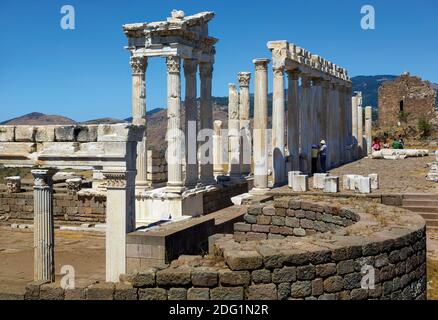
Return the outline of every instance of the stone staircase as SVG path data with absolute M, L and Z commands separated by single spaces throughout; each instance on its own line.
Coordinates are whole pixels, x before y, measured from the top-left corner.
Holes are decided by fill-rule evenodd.
M 405 194 L 403 197 L 403 208 L 410 210 L 419 214 L 426 220 L 426 224 L 428 229 L 433 229 L 438 230 L 438 194 Z

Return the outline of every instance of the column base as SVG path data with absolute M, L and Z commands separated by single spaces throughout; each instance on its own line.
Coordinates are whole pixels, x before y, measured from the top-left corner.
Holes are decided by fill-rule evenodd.
M 249 191 L 250 196 L 251 195 L 264 195 L 271 190 L 268 188 L 254 188 Z
M 182 194 L 186 189 L 186 187 L 182 186 L 176 186 L 170 185 L 168 184 L 165 188 L 165 192 L 167 193 L 171 193 Z

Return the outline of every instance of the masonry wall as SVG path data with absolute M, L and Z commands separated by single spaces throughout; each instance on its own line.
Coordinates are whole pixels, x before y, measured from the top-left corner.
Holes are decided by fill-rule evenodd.
M 56 223 L 67 223 L 71 224 L 88 223 L 105 223 L 106 207 L 106 196 L 84 196 L 61 194 L 54 194 L 54 217 Z M 0 215 L 9 217 L 8 222 L 14 221 L 27 222 L 32 223 L 34 208 L 33 192 L 14 194 L 4 192 L 0 194 Z
M 426 299 L 426 237 L 424 221 L 418 216 L 400 209 L 369 203 L 364 206 L 367 212 L 354 210 L 359 207 L 339 207 L 337 211 L 341 217 L 349 212 L 359 217 L 359 221 L 348 227 L 344 233 L 329 233 L 319 237 L 285 238 L 260 241 L 246 241 L 238 242 L 226 236 L 216 242 L 213 256 L 182 256 L 168 267 L 160 270 L 154 269 L 145 269 L 138 273 L 121 276 L 119 284 L 106 283 L 94 284 L 73 290 L 63 290 L 55 284 L 31 283 L 27 287 L 24 299 L 109 300 L 311 300 L 419 300 Z M 366 289 L 362 287 L 363 267 L 372 267 L 374 271 L 374 285 Z M 297 210 L 297 199 L 290 201 L 283 198 L 275 202 L 275 210 Z M 375 221 L 380 221 L 374 230 L 369 224 Z M 361 231 L 368 224 L 367 235 L 361 235 Z M 307 202 L 301 202 L 299 210 L 307 206 Z M 316 212 L 320 212 L 321 208 L 314 207 Z
M 378 97 L 379 111 L 379 124 L 382 126 L 395 126 L 399 123 L 400 104 L 403 100 L 403 112 L 409 113 L 408 122 L 409 125 L 416 126 L 419 119 L 423 118 L 430 120 L 435 117 L 436 97 L 436 92 L 429 83 L 418 77 L 412 77 L 407 73 L 392 81 L 385 82 L 379 89 Z

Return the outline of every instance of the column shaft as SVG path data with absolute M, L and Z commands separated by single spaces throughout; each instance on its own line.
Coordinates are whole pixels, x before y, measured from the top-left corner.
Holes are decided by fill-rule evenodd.
M 273 73 L 273 100 L 272 123 L 272 145 L 273 167 L 273 182 L 274 186 L 282 186 L 285 182 L 286 178 L 285 167 L 286 163 L 285 162 L 285 96 L 284 73 L 284 68 L 274 68 Z
M 288 104 L 287 111 L 288 109 L 287 144 L 288 148 L 290 157 L 291 167 L 291 171 L 299 171 L 299 154 L 300 132 L 300 108 L 299 101 L 300 103 L 298 88 L 298 72 L 288 72 Z
M 44 281 L 55 282 L 54 243 L 53 203 L 52 192 L 52 177 L 55 172 L 48 170 L 33 170 L 32 173 L 34 177 L 34 281 Z
M 147 57 L 131 57 L 130 62 L 132 70 L 132 110 L 133 124 L 138 125 L 145 125 L 145 134 L 142 142 L 137 145 L 137 169 L 136 186 L 140 187 L 144 187 L 148 185 L 147 178 L 147 157 L 146 120 L 146 96 L 145 75 L 148 63 Z
M 251 171 L 252 147 L 252 143 L 250 127 L 250 99 L 249 88 L 251 73 L 247 72 L 242 72 L 238 74 L 238 79 L 240 88 L 239 103 L 239 113 L 241 136 L 241 171 L 242 175 L 246 176 L 250 175 Z
M 365 109 L 365 135 L 366 143 L 367 155 L 371 155 L 372 151 L 372 108 L 371 106 L 367 106 Z
M 353 142 L 352 140 L 354 159 L 358 158 L 358 130 L 358 101 L 357 96 L 354 96 L 350 99 L 352 100 L 352 104 L 351 108 L 352 112 L 352 134 Z
M 200 63 L 201 98 L 200 105 L 200 114 L 201 122 L 200 120 L 201 130 L 206 130 L 210 132 L 204 132 L 205 141 L 201 148 L 200 178 L 202 183 L 205 185 L 211 185 L 216 183 L 213 172 L 213 141 L 211 133 L 213 130 L 213 119 L 212 96 L 212 80 L 213 68 L 212 63 Z
M 228 113 L 229 121 L 228 119 L 229 151 L 229 175 L 233 177 L 241 177 L 240 167 L 241 169 L 240 162 L 240 135 L 239 106 L 239 102 L 238 93 L 235 84 L 229 84 L 229 96 Z
M 214 127 L 213 146 L 214 152 L 213 150 L 214 162 L 214 175 L 217 176 L 221 176 L 224 174 L 223 159 L 223 153 L 222 132 L 222 121 L 218 120 L 214 121 Z
M 168 79 L 167 86 L 167 113 L 168 117 L 167 130 L 168 149 L 167 153 L 168 159 L 168 179 L 167 188 L 169 192 L 174 192 L 179 193 L 183 191 L 182 162 L 182 148 L 183 142 L 181 120 L 181 90 L 180 67 L 180 57 L 176 56 L 171 56 L 167 58 Z
M 362 105 L 359 101 L 358 108 L 358 133 L 358 154 L 359 158 L 362 158 L 364 153 L 363 146 L 363 110 Z
M 195 60 L 190 60 L 186 59 L 184 62 L 185 86 L 185 142 L 186 169 L 185 184 L 186 187 L 191 188 L 195 187 L 198 182 L 199 173 L 197 141 L 198 127 L 198 114 L 196 97 L 197 99 L 197 74 L 198 62 Z
M 254 109 L 254 131 L 253 135 L 254 143 L 254 148 L 253 152 L 254 156 L 254 192 L 262 192 L 268 190 L 268 160 L 267 137 L 268 113 L 268 83 L 267 64 L 269 63 L 269 59 L 254 59 L 255 69 Z
M 312 136 L 310 128 L 311 115 L 310 114 L 311 110 L 310 105 L 310 100 L 311 90 L 310 92 L 311 80 L 306 76 L 302 76 L 301 94 L 300 109 L 301 107 L 300 114 L 300 171 L 304 173 L 310 173 L 311 150 L 311 146 Z

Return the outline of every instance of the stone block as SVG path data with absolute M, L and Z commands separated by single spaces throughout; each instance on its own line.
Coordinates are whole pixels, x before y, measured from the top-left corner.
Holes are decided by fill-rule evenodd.
M 157 285 L 168 286 L 185 286 L 191 284 L 191 268 L 169 268 L 167 269 L 161 270 L 156 273 L 156 281 Z
M 63 289 L 59 286 L 60 285 L 55 283 L 51 283 L 49 284 L 45 284 L 40 287 L 40 299 L 43 300 L 64 300 L 64 289 Z
M 313 177 L 313 188 L 316 189 L 324 189 L 325 187 L 325 178 L 329 176 L 328 175 L 327 173 L 315 173 Z
M 207 268 L 197 268 L 192 271 L 192 282 L 193 286 L 202 287 L 213 287 L 217 285 L 218 281 L 218 274 L 215 270 Z
M 368 194 L 371 193 L 371 178 L 369 177 L 361 177 L 357 179 L 356 180 L 357 185 L 357 189 L 360 193 L 364 194 Z
M 234 231 L 241 232 L 250 232 L 251 230 L 251 224 L 243 223 L 239 222 L 234 224 Z
M 138 288 L 150 287 L 155 286 L 155 270 L 153 269 L 149 269 L 145 270 L 142 270 L 142 272 L 128 275 L 122 275 L 120 278 L 121 281 L 130 283 L 133 287 Z
M 297 279 L 300 280 L 313 280 L 315 277 L 316 272 L 315 270 L 315 266 L 309 265 L 305 265 L 307 266 L 303 266 L 297 267 Z
M 37 126 L 36 129 L 35 141 L 38 142 L 54 142 L 55 140 L 55 126 Z
M 87 295 L 87 300 L 113 300 L 114 298 L 115 285 L 112 283 L 98 283 L 88 287 L 87 290 L 86 297 Z
M 324 280 L 324 291 L 328 293 L 333 293 L 338 292 L 343 290 L 344 286 L 344 281 L 342 277 L 340 276 L 333 276 Z
M 13 126 L 0 126 L 0 142 L 14 142 L 15 138 L 15 127 Z
M 58 142 L 74 142 L 75 140 L 75 127 L 73 126 L 59 126 L 55 127 L 55 140 Z
M 219 276 L 220 284 L 223 286 L 245 286 L 249 285 L 251 277 L 249 271 L 235 271 L 225 270 L 219 272 Z
M 15 126 L 15 141 L 20 142 L 34 142 L 35 140 L 35 127 L 25 125 Z
M 309 190 L 308 177 L 307 175 L 294 175 L 292 181 L 293 179 L 293 191 L 296 192 L 306 192 Z
M 296 281 L 297 277 L 297 269 L 294 267 L 284 267 L 280 269 L 275 269 L 272 274 L 272 281 L 275 283 L 291 282 Z
M 179 300 L 187 300 L 187 289 L 183 288 L 170 288 L 168 291 L 168 300 L 174 300 L 172 301 Z
M 263 283 L 268 284 L 266 283 L 271 283 L 272 280 L 271 273 L 269 270 L 263 269 L 261 270 L 254 270 L 251 274 L 251 278 L 253 283 L 258 284 Z
M 248 287 L 246 294 L 246 299 L 249 300 L 277 300 L 278 298 L 277 292 L 277 288 L 275 284 L 259 284 L 257 285 L 253 285 Z
M 233 270 L 254 270 L 259 268 L 263 265 L 263 261 L 261 255 L 256 251 L 233 251 L 225 252 L 225 261 L 229 267 Z
M 291 297 L 294 298 L 303 298 L 311 295 L 312 293 L 312 281 L 297 281 L 291 284 Z
M 144 135 L 144 126 L 134 126 L 128 123 L 123 123 L 121 124 L 102 124 L 98 126 L 98 142 L 116 142 L 137 141 L 141 141 Z
M 244 288 L 242 287 L 217 287 L 215 288 L 210 290 L 210 296 L 211 300 L 243 300 L 244 298 Z
M 97 141 L 98 131 L 98 126 L 96 125 L 88 125 L 86 126 L 79 126 L 75 128 L 76 141 L 80 142 L 95 142 Z
M 293 189 L 293 177 L 296 175 L 300 175 L 303 173 L 299 171 L 290 171 L 288 174 L 288 184 L 289 188 Z
M 138 298 L 138 289 L 133 287 L 133 286 L 123 283 L 117 283 L 115 287 L 114 300 L 137 300 Z
M 378 190 L 380 187 L 379 175 L 377 174 L 371 174 L 368 176 L 371 180 L 371 189 L 374 190 Z
M 138 296 L 139 294 L 139 300 L 152 300 L 156 301 L 163 300 L 167 300 L 167 292 L 165 289 L 159 288 L 142 288 L 144 289 L 139 289 Z
M 86 300 L 86 290 L 83 288 L 77 288 L 73 289 L 69 289 L 65 290 L 65 294 L 64 292 L 65 298 L 63 299 L 68 300 L 75 301 Z
M 327 193 L 338 193 L 339 191 L 339 177 L 326 177 L 324 180 L 324 192 Z
M 314 296 L 318 296 L 323 294 L 324 292 L 323 279 L 319 278 L 312 281 L 312 295 Z
M 210 289 L 206 288 L 189 288 L 187 292 L 187 300 L 209 300 L 210 298 Z

